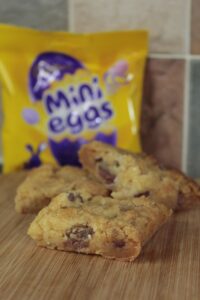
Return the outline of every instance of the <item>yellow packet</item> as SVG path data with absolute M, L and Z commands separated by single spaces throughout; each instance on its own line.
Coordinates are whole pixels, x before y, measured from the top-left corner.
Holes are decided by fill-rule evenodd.
M 0 25 L 0 75 L 2 86 L 4 122 L 3 127 L 3 169 L 5 173 L 20 168 L 30 168 L 38 166 L 42 163 L 57 163 L 61 165 L 70 164 L 74 165 L 78 164 L 77 152 L 81 145 L 94 139 L 106 142 L 119 147 L 137 152 L 141 151 L 139 132 L 142 88 L 145 60 L 147 53 L 147 31 L 133 31 L 86 34 L 76 34 L 60 32 L 43 32 L 4 25 Z

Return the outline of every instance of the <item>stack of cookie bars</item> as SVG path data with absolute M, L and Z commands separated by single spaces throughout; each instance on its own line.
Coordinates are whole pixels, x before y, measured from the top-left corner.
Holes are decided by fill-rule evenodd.
M 200 203 L 200 186 L 178 171 L 167 169 L 160 165 L 152 158 L 143 154 L 135 154 L 95 141 L 83 146 L 79 153 L 79 158 L 83 168 L 79 168 L 67 166 L 63 167 L 57 167 L 49 165 L 44 165 L 30 172 L 24 182 L 19 186 L 15 200 L 16 211 L 20 213 L 38 213 L 28 230 L 28 234 L 36 241 L 38 245 L 53 249 L 89 254 L 96 254 L 107 258 L 128 261 L 133 261 L 140 253 L 142 247 L 163 224 L 168 221 L 173 211 L 188 209 L 193 206 Z

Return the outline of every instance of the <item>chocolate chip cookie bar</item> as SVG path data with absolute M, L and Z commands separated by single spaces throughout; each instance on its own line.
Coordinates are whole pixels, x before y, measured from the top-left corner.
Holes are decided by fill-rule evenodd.
M 154 201 L 161 202 L 173 210 L 185 209 L 196 203 L 200 203 L 200 186 L 177 170 L 170 170 L 162 167 L 152 158 L 144 154 L 134 154 L 111 146 L 103 143 L 94 141 L 83 146 L 80 151 L 79 154 L 80 161 L 85 169 L 95 176 L 98 180 L 104 184 L 112 191 L 111 195 L 115 198 L 123 198 L 147 196 L 154 199 Z
M 142 196 L 138 198 L 116 200 L 110 197 L 94 196 L 83 189 L 62 193 L 54 198 L 49 205 L 41 210 L 30 226 L 28 232 L 32 239 L 36 241 L 39 246 L 66 251 L 71 251 L 80 253 L 101 255 L 106 258 L 127 261 L 133 261 L 140 253 L 142 247 L 159 228 L 163 224 L 168 220 L 172 211 L 161 204 L 148 200 L 148 197 Z
M 71 190 L 85 186 L 83 187 L 87 190 L 93 195 L 107 195 L 108 191 L 103 185 L 90 178 L 86 172 L 79 168 L 69 166 L 61 167 L 54 166 L 50 165 L 44 165 L 31 171 L 30 172 L 24 182 L 18 187 L 17 194 L 15 200 L 15 208 L 17 212 L 22 213 L 35 213 L 44 207 L 49 204 L 50 200 L 56 195 L 69 189 Z

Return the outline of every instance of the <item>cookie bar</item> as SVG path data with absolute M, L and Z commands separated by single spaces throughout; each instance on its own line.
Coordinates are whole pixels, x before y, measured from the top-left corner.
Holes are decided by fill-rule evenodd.
M 61 167 L 54 166 L 50 165 L 43 165 L 35 169 L 30 172 L 24 182 L 18 187 L 17 194 L 15 200 L 15 208 L 17 212 L 22 213 L 35 213 L 44 207 L 49 204 L 50 200 L 55 196 L 64 191 L 78 188 L 82 186 L 87 190 L 93 195 L 107 195 L 108 191 L 103 185 L 90 178 L 86 172 L 79 168 L 69 166 Z
M 199 185 L 178 171 L 166 169 L 158 165 L 158 163 L 152 158 L 144 154 L 134 154 L 111 146 L 103 143 L 94 141 L 83 146 L 80 151 L 79 154 L 80 161 L 85 169 L 95 176 L 98 180 L 106 185 L 112 192 L 112 196 L 116 198 L 150 196 L 156 201 L 158 201 L 175 210 L 185 209 L 200 201 L 200 189 Z
M 133 261 L 140 253 L 142 247 L 159 228 L 164 223 L 170 218 L 171 211 L 163 205 L 149 200 L 143 196 L 142 197 L 119 201 L 110 197 L 94 196 L 84 190 L 80 190 L 63 193 L 54 198 L 48 206 L 42 209 L 29 227 L 28 234 L 36 241 L 39 246 L 66 251 L 71 251 L 80 253 L 101 255 L 106 258 L 127 261 Z

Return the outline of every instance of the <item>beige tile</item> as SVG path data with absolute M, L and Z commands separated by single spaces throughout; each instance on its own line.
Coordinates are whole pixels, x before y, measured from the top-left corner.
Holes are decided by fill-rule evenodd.
M 48 30 L 66 30 L 68 23 L 67 16 L 68 15 L 67 8 L 67 0 L 32 0 L 26 1 L 28 0 L 10 0 L 6 1 L 4 0 L 0 0 L 0 23 L 9 23 L 22 26 L 26 26 L 39 29 Z
M 147 28 L 150 30 L 151 40 L 151 52 L 162 53 L 166 52 L 169 53 L 183 53 L 185 49 L 185 41 L 186 19 L 187 11 L 186 6 L 187 0 L 126 0 L 100 0 L 96 1 L 92 0 L 71 0 L 71 6 L 72 8 L 70 12 L 74 14 L 71 17 L 72 23 L 71 25 L 73 30 L 81 32 L 94 31 L 133 29 L 138 28 Z
M 200 1 L 198 0 L 192 0 L 192 8 L 191 25 L 191 52 L 194 54 L 200 54 Z
M 148 61 L 144 91 L 142 115 L 142 142 L 144 150 L 148 153 L 155 155 L 160 162 L 172 167 L 181 168 L 182 139 L 182 123 L 183 101 L 184 70 L 185 64 L 183 60 L 160 60 L 152 59 Z

